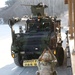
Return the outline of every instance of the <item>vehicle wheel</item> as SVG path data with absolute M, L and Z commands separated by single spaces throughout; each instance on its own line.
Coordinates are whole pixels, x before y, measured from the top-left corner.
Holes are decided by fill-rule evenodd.
M 19 53 L 16 53 L 16 57 L 14 58 L 14 62 L 17 66 L 22 67 L 23 67 L 23 62 L 21 57 Z
M 62 66 L 63 65 L 64 57 L 64 51 L 62 47 L 57 47 L 56 50 L 56 56 L 58 63 L 59 66 Z
M 39 71 L 36 71 L 36 75 L 40 75 Z
M 57 72 L 55 71 L 54 70 L 53 75 L 57 75 Z

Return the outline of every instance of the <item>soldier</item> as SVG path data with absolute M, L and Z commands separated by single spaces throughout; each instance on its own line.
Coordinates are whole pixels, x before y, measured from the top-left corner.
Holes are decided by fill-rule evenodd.
M 37 13 L 37 17 L 34 24 L 34 28 L 36 25 L 37 30 L 40 30 L 42 26 L 42 18 L 41 13 Z
M 22 33 L 23 33 L 22 26 L 19 26 L 19 32 Z
M 38 63 L 38 68 L 37 75 L 57 75 L 56 71 L 55 70 L 55 66 L 57 62 L 57 60 L 55 56 L 53 54 L 49 48 L 47 49 L 49 50 L 45 49 L 40 57 L 39 56 Z
M 41 13 L 37 13 L 38 22 L 40 23 L 42 19 Z

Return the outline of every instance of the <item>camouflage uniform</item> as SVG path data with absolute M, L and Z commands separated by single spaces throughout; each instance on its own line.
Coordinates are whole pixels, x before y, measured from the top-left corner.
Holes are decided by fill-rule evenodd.
M 56 73 L 55 69 L 55 64 L 56 66 L 57 60 L 55 56 L 54 56 L 50 49 L 48 50 L 45 49 L 41 56 L 39 57 L 38 62 L 38 70 L 37 75 L 56 75 L 56 74 L 52 74 L 55 72 Z

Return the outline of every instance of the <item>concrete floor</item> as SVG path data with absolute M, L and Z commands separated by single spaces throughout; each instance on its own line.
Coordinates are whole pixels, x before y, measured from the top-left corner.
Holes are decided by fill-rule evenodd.
M 72 69 L 73 75 L 75 75 L 75 52 L 73 51 L 74 47 L 74 39 L 70 40 L 69 41 L 70 51 L 71 55 L 71 59 Z

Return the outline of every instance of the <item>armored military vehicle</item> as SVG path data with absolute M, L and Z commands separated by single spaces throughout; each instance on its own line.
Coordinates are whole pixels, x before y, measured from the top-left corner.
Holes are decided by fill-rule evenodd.
M 16 23 L 21 21 L 21 19 L 17 18 L 8 19 L 10 20 L 8 22 L 11 29 L 12 35 L 12 41 L 11 50 L 11 54 L 14 59 L 15 64 L 19 66 L 35 66 L 37 65 L 36 62 L 38 58 L 46 47 L 48 46 L 52 51 L 57 58 L 58 59 L 58 63 L 61 65 L 62 65 L 64 57 L 64 52 L 62 47 L 61 32 L 61 20 L 57 20 L 57 17 L 54 17 L 48 16 L 44 13 L 44 9 L 48 7 L 49 6 L 42 4 L 44 3 L 40 3 L 36 5 L 31 5 L 31 9 L 33 14 L 31 18 L 30 16 L 26 21 L 25 19 L 26 24 L 25 25 L 25 29 L 23 30 L 21 25 L 19 28 L 19 32 L 17 33 L 15 33 L 15 31 L 13 27 L 15 24 Z M 62 48 L 62 53 L 61 51 Z

